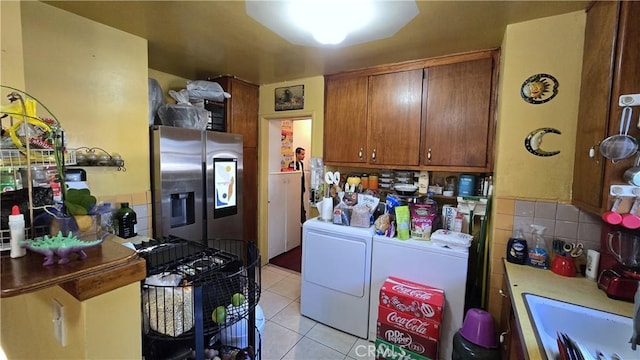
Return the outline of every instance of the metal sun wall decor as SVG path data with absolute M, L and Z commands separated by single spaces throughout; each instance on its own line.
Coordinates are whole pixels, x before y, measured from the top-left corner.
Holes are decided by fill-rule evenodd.
M 545 127 L 531 131 L 525 139 L 524 144 L 527 151 L 534 155 L 542 157 L 548 157 L 556 155 L 560 153 L 560 150 L 548 151 L 544 150 L 541 148 L 543 136 L 548 133 L 559 134 L 560 136 L 561 132 L 555 128 Z
M 525 102 L 536 105 L 545 103 L 550 101 L 557 95 L 559 84 L 556 78 L 549 74 L 540 73 L 531 76 L 525 80 L 521 87 L 520 95 Z M 524 144 L 527 151 L 536 156 L 545 157 L 553 156 L 559 154 L 560 150 L 550 151 L 546 151 L 541 148 L 543 137 L 546 133 L 562 134 L 559 130 L 549 127 L 545 127 L 531 131 L 524 140 Z
M 543 104 L 553 99 L 557 95 L 559 83 L 552 75 L 540 73 L 529 77 L 524 82 L 521 88 L 521 96 L 527 103 L 536 104 Z

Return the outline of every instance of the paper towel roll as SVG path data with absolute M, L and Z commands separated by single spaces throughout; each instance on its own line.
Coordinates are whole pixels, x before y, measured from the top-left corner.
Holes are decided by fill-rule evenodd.
M 320 214 L 320 218 L 325 221 L 332 221 L 333 219 L 333 199 L 331 198 L 325 197 L 319 204 L 318 202 L 318 207 Z
M 587 254 L 586 277 L 592 280 L 596 280 L 598 273 L 598 269 L 600 253 L 596 250 L 588 249 Z

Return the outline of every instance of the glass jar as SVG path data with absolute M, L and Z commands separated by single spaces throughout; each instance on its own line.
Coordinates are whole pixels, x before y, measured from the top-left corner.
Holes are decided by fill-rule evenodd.
M 377 190 L 379 185 L 378 184 L 378 175 L 376 174 L 370 174 L 369 177 L 369 189 Z
M 369 175 L 365 173 L 361 175 L 361 184 L 363 189 L 369 189 L 370 186 Z

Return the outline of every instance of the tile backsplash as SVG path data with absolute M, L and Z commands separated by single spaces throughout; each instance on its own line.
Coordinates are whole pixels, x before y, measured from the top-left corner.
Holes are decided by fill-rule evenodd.
M 513 215 L 513 227 L 514 231 L 519 228 L 523 231 L 530 246 L 533 245 L 531 230 L 530 225 L 533 224 L 545 226 L 544 238 L 548 241 L 554 239 L 558 239 L 572 242 L 577 241 L 583 243 L 585 249 L 594 249 L 599 250 L 602 221 L 599 217 L 583 211 L 572 205 L 545 201 L 536 201 L 516 200 Z
M 145 193 L 121 194 L 114 196 L 101 196 L 98 200 L 99 202 L 110 203 L 114 211 L 120 208 L 120 204 L 124 202 L 128 202 L 130 207 L 135 211 L 137 219 L 137 227 L 138 235 L 148 237 L 152 234 L 151 227 L 151 202 L 150 190 Z

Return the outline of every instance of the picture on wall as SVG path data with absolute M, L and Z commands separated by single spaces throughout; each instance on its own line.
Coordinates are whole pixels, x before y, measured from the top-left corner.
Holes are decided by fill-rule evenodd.
M 275 111 L 296 110 L 304 108 L 304 85 L 297 85 L 295 86 L 283 87 L 275 89 Z

